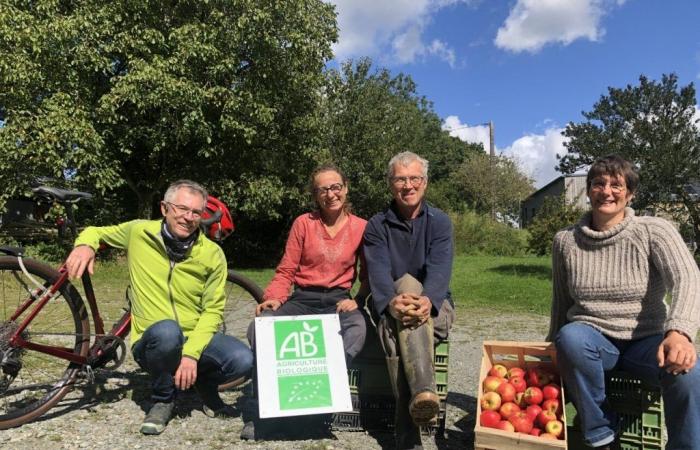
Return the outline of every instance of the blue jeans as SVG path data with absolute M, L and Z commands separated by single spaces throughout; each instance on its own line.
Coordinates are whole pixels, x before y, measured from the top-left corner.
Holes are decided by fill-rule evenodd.
M 667 449 L 700 449 L 700 368 L 696 367 L 687 374 L 673 375 L 658 367 L 656 356 L 659 345 L 663 339 L 663 335 L 655 335 L 631 341 L 608 338 L 591 326 L 573 321 L 561 328 L 555 340 L 560 371 L 567 389 L 567 395 L 573 402 L 580 418 L 584 438 L 590 446 L 603 445 L 613 439 L 617 425 L 617 418 L 606 402 L 605 387 L 605 372 L 614 369 L 623 370 L 653 385 L 660 387 L 665 405 L 665 421 L 668 433 Z
M 177 322 L 170 320 L 163 320 L 152 325 L 144 332 L 141 338 L 132 348 L 132 354 L 138 365 L 152 376 L 152 401 L 157 402 L 169 402 L 173 400 L 175 395 L 174 375 L 180 363 L 182 356 L 182 349 L 186 339 Z M 197 365 L 197 388 L 201 386 L 207 389 L 216 387 L 220 384 L 240 377 L 249 373 L 253 364 L 253 356 L 251 350 L 237 338 L 216 332 L 202 353 Z

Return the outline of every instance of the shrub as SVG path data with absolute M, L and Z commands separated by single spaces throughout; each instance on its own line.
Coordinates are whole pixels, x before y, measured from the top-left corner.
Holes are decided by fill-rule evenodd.
M 469 210 L 463 213 L 450 213 L 454 228 L 455 247 L 458 254 L 479 255 L 510 256 L 524 256 L 526 252 L 526 232 L 503 223 L 491 219 L 488 215 L 483 215 Z
M 534 219 L 527 228 L 529 235 L 527 246 L 529 250 L 537 255 L 542 256 L 551 254 L 552 242 L 556 232 L 577 222 L 583 214 L 584 210 L 574 204 L 568 204 L 563 196 L 556 197 L 547 197 L 544 201 L 542 208 L 538 211 Z

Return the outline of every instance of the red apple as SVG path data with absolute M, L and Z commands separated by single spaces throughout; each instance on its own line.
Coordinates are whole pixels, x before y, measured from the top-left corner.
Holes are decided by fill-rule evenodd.
M 529 405 L 538 405 L 542 403 L 543 399 L 543 393 L 540 388 L 533 386 L 529 386 L 524 392 L 523 400 Z
M 497 390 L 497 393 L 500 395 L 503 402 L 510 402 L 514 401 L 516 393 L 516 389 L 511 383 L 505 382 L 500 385 Z
M 540 436 L 543 430 L 537 427 L 533 427 L 529 434 L 533 436 Z
M 545 431 L 553 435 L 558 438 L 562 433 L 563 431 L 563 424 L 561 421 L 557 420 L 553 420 L 548 422 L 545 427 Z
M 484 392 L 495 392 L 501 383 L 505 382 L 505 379 L 499 377 L 491 376 L 486 376 L 483 382 Z
M 524 377 L 525 375 L 525 371 L 521 368 L 516 366 L 509 369 L 506 378 L 510 379 L 510 378 L 518 376 L 520 377 Z
M 500 364 L 494 364 L 496 365 L 492 366 L 487 375 L 494 376 L 501 378 L 505 378 L 508 372 L 508 370 L 504 365 Z
M 516 390 L 516 392 L 524 392 L 527 387 L 527 385 L 525 381 L 522 377 L 516 376 L 509 378 L 508 382 L 514 386 Z
M 480 425 L 486 427 L 495 428 L 501 420 L 501 416 L 497 411 L 491 410 L 486 410 L 481 413 L 480 418 Z
M 525 402 L 524 397 L 524 392 L 517 392 L 515 398 L 514 403 L 515 403 L 522 408 L 521 409 L 527 408 L 528 404 Z
M 512 402 L 506 402 L 501 405 L 499 412 L 504 419 L 508 419 L 512 415 L 517 412 L 521 410 L 519 406 Z
M 496 428 L 499 429 L 506 431 L 515 432 L 514 427 L 511 423 L 506 420 L 502 420 L 497 424 Z
M 554 399 L 558 399 L 560 396 L 560 386 L 554 383 L 550 383 L 542 388 L 543 396 L 544 400 Z
M 541 405 L 543 410 L 551 411 L 555 413 L 557 416 L 561 416 L 562 412 L 562 408 L 561 403 L 559 399 L 548 399 L 550 400 L 545 400 Z
M 532 430 L 533 426 L 533 422 L 528 418 L 526 413 L 522 411 L 519 411 L 510 416 L 508 420 L 512 423 L 516 432 L 524 433 L 527 434 Z
M 542 387 L 547 384 L 551 381 L 551 375 L 547 372 L 540 368 L 532 368 L 527 370 L 525 378 L 528 386 Z
M 542 412 L 542 408 L 538 405 L 530 405 L 526 407 L 526 412 L 528 416 L 529 417 L 534 421 L 537 419 L 538 415 Z
M 488 392 L 482 395 L 481 404 L 481 410 L 489 410 L 498 411 L 501 406 L 502 402 L 501 398 L 499 394 L 495 392 Z
M 557 420 L 557 417 L 555 413 L 551 411 L 545 410 L 543 410 L 537 417 L 537 423 L 543 428 L 545 428 L 546 424 L 551 421 L 556 420 Z

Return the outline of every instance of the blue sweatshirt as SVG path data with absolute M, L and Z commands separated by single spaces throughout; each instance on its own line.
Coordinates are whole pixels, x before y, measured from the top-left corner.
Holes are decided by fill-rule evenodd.
M 373 216 L 367 224 L 364 235 L 364 250 L 373 302 L 376 313 L 381 315 L 395 295 L 393 283 L 405 274 L 410 274 L 423 284 L 423 294 L 429 298 L 433 306 L 431 313 L 436 316 L 446 298 L 451 302 L 449 288 L 453 257 L 453 248 L 452 225 L 448 216 L 442 211 L 423 202 L 418 216 L 411 220 L 405 220 L 399 214 L 393 201 L 387 209 Z

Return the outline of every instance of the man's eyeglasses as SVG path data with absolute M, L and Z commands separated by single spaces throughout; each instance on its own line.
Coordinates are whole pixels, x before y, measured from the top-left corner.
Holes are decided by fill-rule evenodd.
M 183 205 L 176 204 L 169 202 L 163 201 L 174 209 L 177 216 L 184 216 L 191 212 L 192 217 L 196 219 L 201 218 L 202 214 L 203 214 L 203 210 L 193 209 Z
M 626 186 L 616 183 L 608 183 L 604 181 L 600 180 L 594 180 L 591 185 L 591 191 L 603 192 L 609 186 L 613 194 L 620 194 L 626 191 Z
M 425 177 L 421 176 L 412 176 L 408 177 L 391 177 L 391 181 L 393 185 L 400 188 L 406 186 L 410 183 L 414 187 L 419 187 L 424 181 Z
M 313 190 L 315 194 L 320 194 L 325 196 L 329 195 L 329 192 L 336 194 L 340 193 L 343 188 L 344 188 L 344 184 L 340 183 L 336 183 L 328 186 L 323 186 L 317 187 Z

